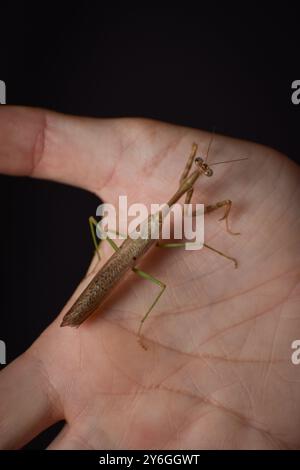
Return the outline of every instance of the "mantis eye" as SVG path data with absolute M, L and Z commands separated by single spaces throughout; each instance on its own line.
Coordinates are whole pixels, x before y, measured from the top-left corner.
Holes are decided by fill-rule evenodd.
M 195 162 L 201 169 L 206 176 L 211 176 L 213 175 L 213 171 L 211 169 L 205 162 L 202 157 L 197 157 L 196 159 L 195 157 Z
M 209 166 L 205 163 L 202 164 L 202 169 L 205 175 L 209 177 L 212 176 L 213 172 Z
M 213 174 L 213 170 L 211 168 L 207 168 L 205 172 L 204 172 L 206 176 L 211 177 Z

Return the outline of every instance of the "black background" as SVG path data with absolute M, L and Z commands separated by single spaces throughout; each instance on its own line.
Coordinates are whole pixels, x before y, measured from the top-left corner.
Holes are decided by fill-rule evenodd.
M 300 153 L 299 129 L 300 107 L 291 103 L 291 82 L 300 78 L 299 62 L 300 48 L 299 34 L 300 16 L 295 7 L 275 8 L 252 5 L 251 10 L 243 5 L 239 10 L 222 7 L 209 8 L 201 1 L 194 6 L 162 8 L 104 7 L 102 3 L 59 8 L 50 2 L 44 2 L 34 9 L 21 2 L 0 7 L 1 26 L 0 39 L 0 79 L 6 82 L 8 104 L 46 107 L 61 112 L 99 117 L 144 116 L 211 131 L 214 126 L 218 132 L 272 146 L 298 161 Z M 24 351 L 57 315 L 85 272 L 93 251 L 86 218 L 95 212 L 97 199 L 84 191 L 51 182 L 0 176 L 1 244 L 1 290 L 0 303 L 1 313 L 0 338 L 6 342 L 8 363 Z M 34 440 L 28 447 L 39 448 L 45 447 L 57 431 L 56 427 Z

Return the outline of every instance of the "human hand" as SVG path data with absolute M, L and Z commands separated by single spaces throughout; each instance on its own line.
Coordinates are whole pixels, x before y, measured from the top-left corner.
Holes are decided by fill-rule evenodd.
M 66 420 L 65 427 L 49 447 L 53 449 L 210 448 L 297 448 L 300 444 L 300 399 L 299 392 L 300 368 L 291 363 L 291 343 L 300 336 L 299 293 L 299 168 L 278 152 L 262 146 L 216 135 L 210 153 L 210 163 L 248 156 L 248 161 L 215 166 L 213 178 L 202 178 L 196 183 L 193 201 L 209 204 L 228 198 L 234 202 L 229 221 L 233 229 L 242 233 L 234 238 L 225 231 L 224 222 L 217 222 L 223 210 L 205 217 L 206 242 L 238 259 L 239 268 L 235 270 L 229 261 L 208 250 L 194 251 L 152 249 L 141 263 L 141 268 L 167 284 L 167 289 L 143 328 L 149 350 L 145 351 L 138 344 L 136 334 L 140 320 L 158 291 L 156 287 L 132 273 L 98 312 L 78 329 L 59 327 L 63 316 L 89 280 L 92 273 L 113 253 L 104 243 L 104 257 L 99 266 L 94 259 L 89 273 L 58 317 L 23 355 L 4 369 L 0 375 L 0 448 L 19 448 L 48 426 L 62 419 Z M 209 133 L 144 119 L 91 119 L 66 116 L 42 110 L 3 106 L 0 110 L 0 172 L 50 179 L 78 186 L 93 192 L 106 201 L 116 204 L 119 194 L 127 194 L 128 202 L 165 203 L 177 188 L 178 180 L 193 142 L 198 143 L 200 155 L 205 154 L 210 137 Z

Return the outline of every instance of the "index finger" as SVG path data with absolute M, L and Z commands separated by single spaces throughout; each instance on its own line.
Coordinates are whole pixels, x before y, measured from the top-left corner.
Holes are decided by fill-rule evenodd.
M 12 175 L 28 176 L 53 180 L 77 186 L 85 189 L 98 191 L 107 184 L 113 172 L 114 166 L 122 145 L 122 141 L 120 129 L 120 119 L 105 119 L 85 118 L 66 115 L 46 110 L 2 105 L 0 109 L 0 172 Z

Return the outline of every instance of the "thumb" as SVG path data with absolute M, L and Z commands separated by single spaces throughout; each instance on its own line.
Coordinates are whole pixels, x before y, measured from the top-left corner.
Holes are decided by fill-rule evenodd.
M 2 105 L 0 109 L 0 172 L 12 175 L 21 175 L 53 180 L 77 186 L 97 193 L 108 184 L 113 173 L 115 164 L 123 146 L 122 128 L 125 120 L 119 119 L 105 119 L 85 118 L 65 115 L 46 110 Z

